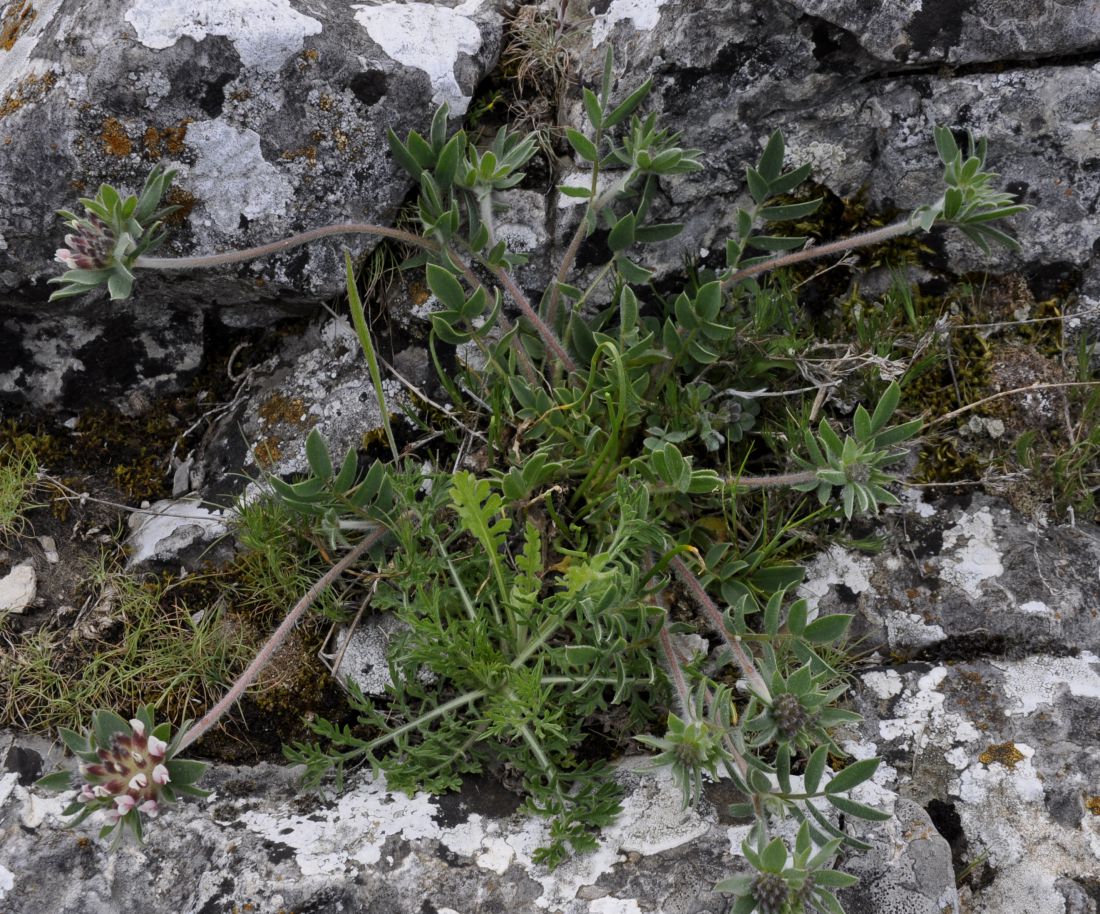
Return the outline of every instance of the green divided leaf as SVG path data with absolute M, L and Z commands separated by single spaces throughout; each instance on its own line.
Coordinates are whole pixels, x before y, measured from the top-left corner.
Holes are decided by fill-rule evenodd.
M 506 535 L 511 528 L 511 520 L 502 514 L 503 500 L 499 493 L 493 492 L 489 480 L 479 480 L 468 471 L 461 471 L 452 476 L 451 500 L 464 529 L 476 538 L 484 549 L 495 556 L 504 545 Z

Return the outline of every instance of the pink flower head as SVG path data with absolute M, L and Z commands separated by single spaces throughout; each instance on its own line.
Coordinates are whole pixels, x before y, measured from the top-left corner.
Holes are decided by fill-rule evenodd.
M 166 785 L 170 780 L 169 771 L 164 765 L 158 764 L 154 769 L 152 773 L 153 782 L 159 785 Z
M 150 735 L 148 739 L 147 749 L 150 755 L 156 757 L 164 757 L 168 747 L 166 742 L 154 736 Z
M 148 786 L 148 777 L 142 772 L 138 772 L 129 782 L 128 786 L 129 790 L 140 791 Z
M 127 814 L 136 807 L 136 799 L 128 794 L 124 794 L 115 798 L 116 809 L 119 816 L 123 816 Z
M 55 261 L 62 263 L 67 269 L 77 269 L 78 265 L 72 251 L 67 248 L 59 248 L 55 254 Z
M 159 813 L 157 802 L 151 799 L 144 802 L 139 806 L 137 807 L 139 811 L 146 814 L 151 818 L 156 818 Z
M 82 786 L 79 798 L 82 802 L 90 802 L 97 798 L 90 784 L 84 784 Z

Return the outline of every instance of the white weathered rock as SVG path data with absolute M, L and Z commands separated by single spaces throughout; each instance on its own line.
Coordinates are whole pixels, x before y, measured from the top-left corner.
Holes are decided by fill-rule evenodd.
M 143 511 L 132 514 L 129 523 L 131 532 L 127 540 L 127 547 L 131 550 L 129 565 L 133 566 L 149 561 L 172 562 L 177 561 L 182 551 L 198 544 L 210 543 L 228 533 L 226 511 L 207 509 L 196 499 L 164 500 L 156 502 Z
M 32 564 L 22 564 L 12 569 L 7 575 L 0 579 L 0 613 L 7 612 L 21 614 L 35 600 L 37 593 L 37 576 Z

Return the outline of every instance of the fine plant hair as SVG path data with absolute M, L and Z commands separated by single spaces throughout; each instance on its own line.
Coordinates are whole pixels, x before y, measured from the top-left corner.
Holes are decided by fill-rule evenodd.
M 180 259 L 150 255 L 161 234 L 157 206 L 172 174 L 156 169 L 141 196 L 124 198 L 107 185 L 84 203 L 87 217 L 64 214 L 74 231 L 57 258 L 70 266 L 55 297 L 84 293 L 105 282 L 112 297 L 125 297 L 142 270 L 193 270 L 240 262 L 337 234 L 369 234 L 413 245 L 435 302 L 428 347 L 456 411 L 473 396 L 493 407 L 484 436 L 488 469 L 433 473 L 427 487 L 419 463 L 404 458 L 388 425 L 384 433 L 394 459 L 363 467 L 354 448 L 336 461 L 316 430 L 305 441 L 309 472 L 297 481 L 270 480 L 272 495 L 344 555 L 300 600 L 244 674 L 204 719 L 170 744 L 169 754 L 183 751 L 215 726 L 320 593 L 352 566 L 379 571 L 373 606 L 396 614 L 407 628 L 390 649 L 391 686 L 384 700 L 374 701 L 348 683 L 359 726 L 313 723 L 318 742 L 287 746 L 286 757 L 306 766 L 308 783 L 366 762 L 397 789 L 456 789 L 463 775 L 490 767 L 521 780 L 528 810 L 549 817 L 549 839 L 536 858 L 551 866 L 598 843 L 597 829 L 620 812 L 619 790 L 607 762 L 581 751 L 594 722 L 615 719 L 654 753 L 652 765 L 669 769 L 687 804 L 699 801 L 707 778 L 726 777 L 743 799 L 732 810 L 755 823 L 742 848 L 749 870 L 718 883 L 738 914 L 842 910 L 834 892 L 857 881 L 837 868 L 844 847 L 868 847 L 837 821 L 888 819 L 850 793 L 874 774 L 878 759 L 848 760 L 834 733 L 860 718 L 838 704 L 848 687 L 835 661 L 851 615 L 814 616 L 790 591 L 803 574 L 786 556 L 796 528 L 813 516 L 853 517 L 899 503 L 888 487 L 921 419 L 895 422 L 902 390 L 892 382 L 843 422 L 763 407 L 766 389 L 783 380 L 788 338 L 766 351 L 751 348 L 749 327 L 783 322 L 760 278 L 772 271 L 948 224 L 982 246 L 1016 243 L 993 223 L 1026 209 L 994 188 L 984 141 L 970 138 L 965 153 L 947 128 L 934 131 L 946 185 L 943 195 L 883 229 L 815 247 L 783 228 L 813 215 L 821 201 L 792 196 L 809 176 L 809 166 L 786 167 L 783 137 L 775 131 L 746 175 L 748 201 L 736 211 L 723 269 L 693 273 L 679 293 L 662 297 L 651 285 L 643 246 L 675 237 L 683 226 L 651 219 L 660 178 L 700 171 L 700 154 L 639 110 L 651 83 L 613 102 L 610 52 L 598 87 L 582 91 L 589 128 L 565 133 L 589 180 L 558 189 L 583 206 L 577 227 L 542 298 L 529 298 L 513 272 L 525 261 L 498 236 L 499 192 L 518 185 L 537 143 L 504 128 L 482 149 L 461 129 L 448 137 L 446 105 L 437 112 L 427 134 L 389 135 L 390 150 L 418 185 L 419 232 L 355 223 L 327 226 L 249 250 Z M 70 809 L 113 809 L 120 830 L 142 815 L 123 785 L 99 781 Z M 94 737 L 64 736 L 83 756 L 154 726 L 97 716 Z M 347 258 L 350 312 L 384 416 L 387 412 L 374 345 Z M 777 528 L 750 529 L 742 505 L 777 491 L 795 492 Z M 610 257 L 580 286 L 575 262 L 586 242 L 603 229 Z M 442 366 L 453 351 L 477 352 L 484 367 L 455 380 Z M 720 649 L 710 661 L 693 654 L 685 632 L 706 631 Z M 660 707 L 668 707 L 663 736 L 649 735 Z M 777 831 L 783 819 L 797 823 L 790 844 Z

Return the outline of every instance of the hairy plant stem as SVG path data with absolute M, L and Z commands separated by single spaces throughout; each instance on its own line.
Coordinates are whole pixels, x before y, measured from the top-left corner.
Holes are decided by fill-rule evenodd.
M 133 263 L 133 269 L 169 271 L 210 268 L 244 262 L 301 246 L 326 237 L 347 234 L 363 234 L 394 239 L 437 254 L 444 251 L 444 247 L 432 240 L 407 231 L 366 223 L 340 223 L 314 229 L 274 242 L 241 250 L 208 255 L 175 258 L 139 257 Z M 575 364 L 553 332 L 539 317 L 524 294 L 507 271 L 495 266 L 492 271 L 523 313 L 531 322 L 546 346 L 569 371 L 575 370 Z M 459 265 L 467 279 L 475 285 L 479 285 L 468 265 L 450 251 L 450 257 Z M 526 372 L 531 366 L 524 352 L 520 357 Z
M 537 373 L 528 353 L 517 337 L 513 348 L 516 354 L 517 360 L 526 380 L 533 386 L 537 384 Z M 475 289 L 485 289 L 487 296 L 489 291 L 473 271 L 469 264 L 448 248 L 444 248 L 444 252 L 458 265 L 471 288 Z M 511 332 L 512 324 L 501 313 L 497 319 L 504 336 Z M 479 347 L 487 358 L 491 360 L 490 354 L 480 337 L 476 337 Z
M 366 223 L 339 223 L 317 228 L 266 244 L 240 250 L 207 255 L 174 258 L 152 257 L 138 257 L 133 264 L 134 269 L 169 271 L 210 268 L 244 262 L 288 250 L 330 236 L 350 234 L 363 234 L 389 238 L 411 244 L 436 253 L 441 249 L 435 242 L 418 235 L 398 229 Z
M 490 268 L 494 275 L 510 295 L 525 317 L 530 321 L 545 345 L 568 373 L 576 372 L 577 365 L 550 327 L 544 322 L 508 271 L 498 265 Z
M 744 268 L 735 271 L 722 281 L 724 287 L 728 287 L 742 280 L 767 272 L 810 260 L 828 256 L 880 243 L 915 231 L 919 227 L 905 220 L 882 228 L 821 245 L 812 246 L 793 253 L 781 254 Z
M 633 170 L 629 171 L 620 179 L 596 198 L 599 170 L 598 163 L 595 163 L 591 173 L 590 190 L 592 197 L 572 237 L 556 273 L 551 288 L 546 313 L 547 321 L 552 328 L 557 325 L 560 296 L 560 285 L 566 282 L 581 246 L 588 234 L 589 213 L 593 210 L 597 211 L 608 204 L 616 195 L 624 190 L 632 178 Z M 597 131 L 595 142 L 598 149 L 602 139 L 602 130 Z
M 387 528 L 379 527 L 367 536 L 311 586 L 289 613 L 221 700 L 193 727 L 186 733 L 180 743 L 180 751 L 184 750 L 208 732 L 240 698 L 286 639 L 303 614 L 335 580 L 356 562 L 389 532 Z
M 771 699 L 770 690 L 755 665 L 750 655 L 745 651 L 738 636 L 729 632 L 721 612 L 707 593 L 701 582 L 679 556 L 674 556 L 670 561 L 671 566 L 679 579 L 684 583 L 692 597 L 703 612 L 708 621 L 726 642 L 743 674 L 751 687 L 764 702 L 769 703 Z
M 663 625 L 659 633 L 658 638 L 661 650 L 665 657 L 667 669 L 675 691 L 677 702 L 681 708 L 681 712 L 685 720 L 691 719 L 692 711 L 690 692 L 684 676 L 681 658 L 673 645 L 667 625 Z M 663 606 L 663 601 L 658 600 L 659 604 Z
M 723 742 L 735 765 L 738 773 L 745 782 L 745 786 L 748 787 L 748 763 L 727 732 L 723 737 Z M 667 634 L 667 629 L 662 629 L 661 636 L 661 646 L 666 655 L 679 671 L 687 664 L 688 660 L 673 644 Z M 704 699 L 709 709 L 713 707 L 715 700 L 715 692 L 707 686 L 704 690 Z M 762 805 L 758 807 L 759 797 L 753 794 L 753 802 L 758 812 L 762 814 Z M 685 699 L 686 708 L 690 707 Z M 679 674 L 682 681 L 682 671 Z
M 557 324 L 560 295 L 560 285 L 566 282 L 573 262 L 586 235 L 586 218 L 583 216 L 573 235 L 553 280 L 546 312 L 546 320 L 552 327 Z
M 725 478 L 725 484 L 734 488 L 754 489 L 778 487 L 786 487 L 804 484 L 815 481 L 817 477 L 816 472 L 811 470 L 766 476 L 753 477 L 739 476 Z

